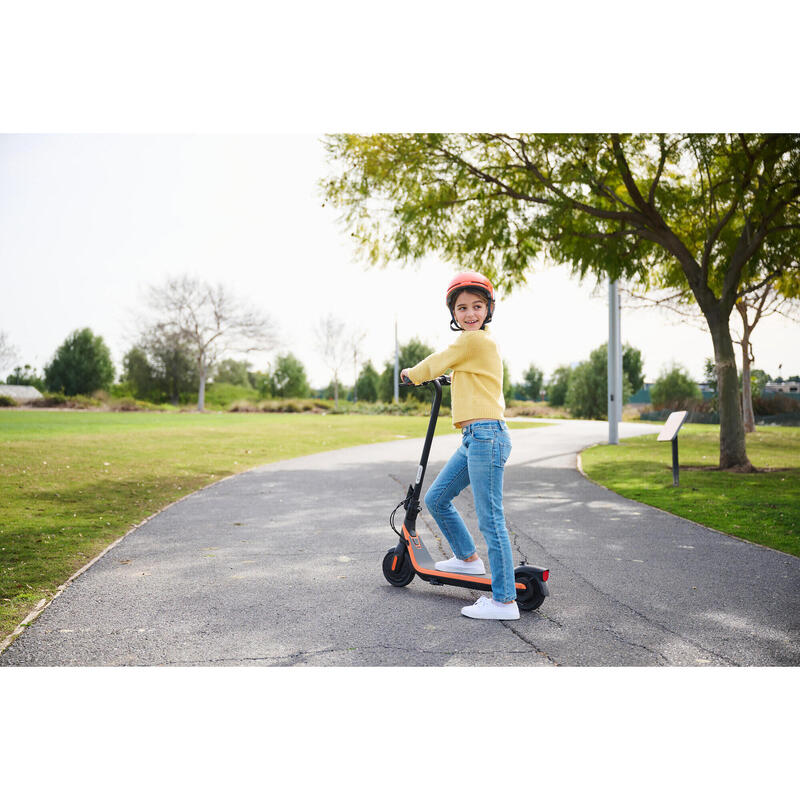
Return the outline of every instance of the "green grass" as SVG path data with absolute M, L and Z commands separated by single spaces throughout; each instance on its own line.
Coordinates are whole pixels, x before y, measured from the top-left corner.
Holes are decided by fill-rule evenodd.
M 218 480 L 260 464 L 317 452 L 405 437 L 424 436 L 428 421 L 426 417 L 281 414 L 246 414 L 112 413 L 85 411 L 23 411 L 0 408 L 0 641 L 44 598 L 51 598 L 60 584 L 130 528 L 177 499 Z M 440 418 L 436 435 L 454 432 L 448 418 Z
M 673 488 L 671 443 L 657 442 L 655 435 L 624 439 L 616 446 L 605 445 L 592 447 L 582 453 L 582 467 L 590 478 L 623 496 L 648 504 L 710 527 L 800 557 L 800 428 L 784 427 L 758 428 L 756 432 L 747 435 L 747 453 L 752 464 L 761 471 L 749 474 L 731 473 L 715 469 L 719 460 L 719 425 L 684 425 L 679 434 L 680 485 Z

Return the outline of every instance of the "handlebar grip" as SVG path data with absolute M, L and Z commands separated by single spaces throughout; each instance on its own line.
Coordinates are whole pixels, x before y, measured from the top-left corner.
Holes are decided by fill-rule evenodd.
M 437 380 L 441 386 L 452 385 L 451 377 L 446 374 L 430 380 L 422 382 L 419 386 L 426 386 Z M 399 386 L 417 386 L 412 381 L 401 379 Z

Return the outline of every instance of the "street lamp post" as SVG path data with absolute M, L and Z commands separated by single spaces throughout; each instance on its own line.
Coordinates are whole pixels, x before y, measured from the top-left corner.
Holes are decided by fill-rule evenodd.
M 622 414 L 622 357 L 620 315 L 620 300 L 618 282 L 609 280 L 609 326 L 608 349 L 608 404 L 609 444 L 619 444 L 619 424 Z

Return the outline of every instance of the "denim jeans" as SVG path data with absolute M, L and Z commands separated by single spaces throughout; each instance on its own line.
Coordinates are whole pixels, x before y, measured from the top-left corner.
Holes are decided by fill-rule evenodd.
M 462 427 L 462 444 L 442 470 L 425 495 L 425 504 L 449 543 L 456 557 L 464 560 L 476 552 L 474 541 L 452 501 L 465 487 L 471 484 L 479 528 L 487 543 L 492 582 L 492 593 L 494 600 L 508 603 L 516 598 L 513 557 L 503 509 L 503 481 L 504 467 L 511 451 L 511 442 L 506 423 L 497 419 L 471 423 Z

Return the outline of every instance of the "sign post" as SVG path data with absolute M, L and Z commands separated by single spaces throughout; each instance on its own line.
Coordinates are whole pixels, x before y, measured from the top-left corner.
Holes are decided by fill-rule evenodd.
M 662 430 L 658 436 L 657 441 L 672 441 L 673 486 L 677 487 L 679 483 L 678 441 L 678 433 L 688 414 L 688 411 L 677 411 L 670 414 Z

